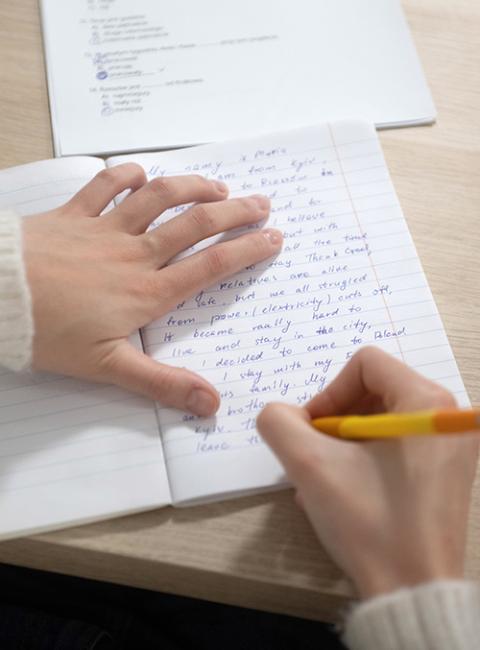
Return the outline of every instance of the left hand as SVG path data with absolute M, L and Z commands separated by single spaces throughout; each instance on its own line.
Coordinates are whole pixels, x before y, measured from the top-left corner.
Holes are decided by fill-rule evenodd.
M 143 168 L 134 164 L 124 164 L 101 172 L 63 207 L 24 220 L 24 255 L 33 304 L 35 332 L 33 344 L 33 364 L 35 368 L 118 385 L 132 391 L 142 393 L 164 404 L 205 416 L 213 414 L 219 406 L 219 395 L 211 384 L 191 371 L 158 363 L 129 344 L 128 337 L 134 331 L 174 309 L 177 304 L 213 284 L 278 252 L 282 242 L 281 232 L 270 229 L 259 229 L 226 242 L 215 244 L 180 261 L 167 265 L 178 253 L 215 234 L 259 222 L 269 215 L 269 200 L 260 196 L 227 200 L 228 190 L 224 184 L 197 176 L 163 177 L 147 183 Z M 166 209 L 189 203 L 196 205 L 151 231 L 146 232 L 149 225 Z M 118 193 L 130 188 L 134 190 L 122 203 L 105 214 L 100 214 Z

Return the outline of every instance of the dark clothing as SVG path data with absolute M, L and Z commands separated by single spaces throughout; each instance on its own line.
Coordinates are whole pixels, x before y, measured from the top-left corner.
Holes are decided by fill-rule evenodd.
M 0 650 L 227 650 L 340 650 L 344 648 L 330 626 L 301 619 L 227 606 L 137 589 L 8 566 L 0 564 Z

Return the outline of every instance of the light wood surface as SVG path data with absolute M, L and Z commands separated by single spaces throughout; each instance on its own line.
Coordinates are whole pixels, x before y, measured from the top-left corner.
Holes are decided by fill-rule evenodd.
M 293 503 L 291 491 L 183 510 L 167 509 L 0 544 L 0 561 L 223 602 L 319 619 L 333 619 L 339 605 L 350 595 L 348 584 L 323 553 L 303 517 Z M 480 46 L 480 3 L 474 0 L 404 0 L 403 5 L 440 114 L 434 126 L 386 131 L 380 135 L 391 174 L 472 401 L 480 405 L 480 267 L 477 256 L 480 245 Z M 53 156 L 37 0 L 0 1 L 0 168 Z M 477 482 L 472 509 L 468 567 L 469 575 L 480 579 L 480 481 Z

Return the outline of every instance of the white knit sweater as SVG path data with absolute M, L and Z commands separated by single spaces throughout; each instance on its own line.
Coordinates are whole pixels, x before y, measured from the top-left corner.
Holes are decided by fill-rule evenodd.
M 344 641 L 351 650 L 480 650 L 480 585 L 461 581 L 445 581 L 402 590 L 364 602 L 351 610 L 345 622 Z M 33 333 L 31 302 L 22 255 L 20 220 L 13 213 L 3 212 L 0 216 L 0 364 L 16 371 L 30 365 Z
M 387 595 L 383 595 L 364 602 L 353 609 L 346 620 L 343 642 L 352 650 L 480 650 L 480 585 L 472 582 L 451 580 L 428 583 L 411 589 L 402 589 Z
M 19 218 L 8 212 L 0 212 L 0 364 L 14 370 L 19 370 L 29 365 L 31 360 L 33 329 L 33 323 L 30 293 L 27 285 L 25 269 L 22 258 L 21 226 Z

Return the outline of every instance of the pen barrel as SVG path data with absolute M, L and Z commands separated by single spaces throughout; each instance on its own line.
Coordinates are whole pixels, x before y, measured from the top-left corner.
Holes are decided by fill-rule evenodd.
M 397 438 L 407 436 L 458 433 L 480 430 L 480 410 L 443 409 L 445 410 L 428 410 L 415 412 L 395 413 L 387 413 L 364 416 L 338 416 L 314 419 L 312 424 L 319 430 L 329 435 L 352 440 Z
M 379 438 L 393 438 L 414 435 L 422 435 L 435 433 L 433 425 L 433 412 L 426 412 L 422 413 L 396 414 L 389 413 L 367 417 L 357 416 L 350 416 L 343 421 L 339 428 L 339 433 L 342 438 L 356 439 Z

